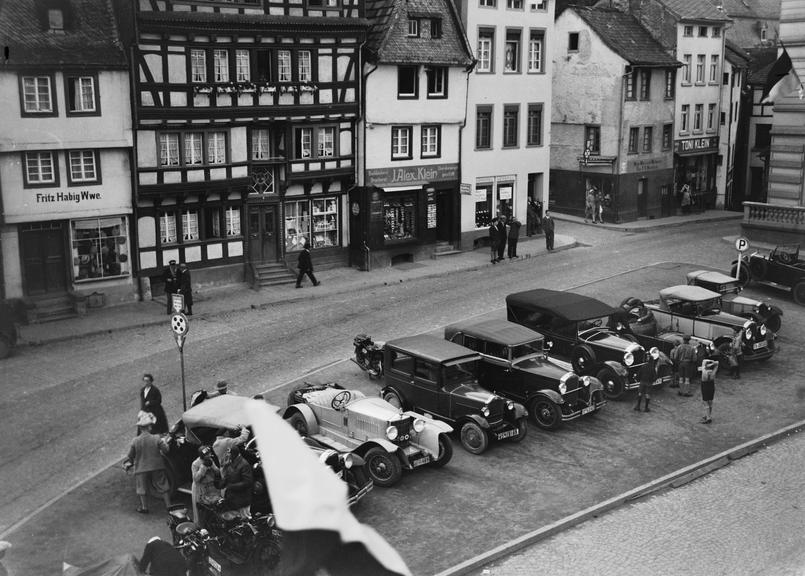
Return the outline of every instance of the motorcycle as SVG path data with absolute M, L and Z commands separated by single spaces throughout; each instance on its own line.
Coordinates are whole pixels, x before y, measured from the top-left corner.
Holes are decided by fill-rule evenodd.
M 383 373 L 383 348 L 382 343 L 375 343 L 367 334 L 358 334 L 353 341 L 355 357 L 351 359 L 362 369 L 367 372 L 372 379 L 379 378 Z

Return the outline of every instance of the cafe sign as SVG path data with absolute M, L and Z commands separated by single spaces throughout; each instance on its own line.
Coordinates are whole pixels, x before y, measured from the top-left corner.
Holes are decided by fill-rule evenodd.
M 383 188 L 397 186 L 419 186 L 434 182 L 453 181 L 458 180 L 458 163 L 446 164 L 420 165 L 398 167 L 391 167 L 366 170 L 368 184 Z
M 675 154 L 683 156 L 690 155 L 697 155 L 718 152 L 719 140 L 718 136 L 708 136 L 710 137 L 692 138 L 675 140 Z

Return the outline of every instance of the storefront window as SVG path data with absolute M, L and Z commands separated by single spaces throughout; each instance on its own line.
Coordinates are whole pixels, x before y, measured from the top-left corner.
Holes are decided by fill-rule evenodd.
M 339 201 L 337 197 L 325 197 L 308 200 L 291 201 L 285 203 L 285 240 L 286 252 L 300 251 L 307 241 L 312 249 L 339 246 L 339 238 L 340 216 Z
M 475 210 L 475 224 L 477 228 L 489 227 L 493 212 L 493 206 L 492 189 L 490 185 L 485 187 L 476 187 L 475 194 L 476 199 Z
M 111 218 L 97 218 L 72 221 L 71 226 L 72 239 L 73 273 L 76 281 L 105 278 L 128 275 L 130 270 L 128 250 L 128 243 L 127 222 L 125 217 L 115 217 Z
M 414 195 L 388 199 L 384 200 L 384 238 L 387 240 L 399 240 L 416 238 L 416 204 Z

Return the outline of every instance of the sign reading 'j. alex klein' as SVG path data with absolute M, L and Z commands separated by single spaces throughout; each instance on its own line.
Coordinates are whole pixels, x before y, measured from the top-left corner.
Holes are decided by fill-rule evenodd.
M 401 186 L 408 185 L 422 185 L 434 182 L 456 180 L 458 176 L 458 163 L 449 164 L 420 165 L 400 167 L 392 167 L 367 170 L 367 178 L 369 184 L 379 187 Z

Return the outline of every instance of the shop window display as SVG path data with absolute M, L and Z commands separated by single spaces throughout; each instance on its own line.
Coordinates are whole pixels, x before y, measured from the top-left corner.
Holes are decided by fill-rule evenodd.
M 309 241 L 311 249 L 339 246 L 339 225 L 340 221 L 338 197 L 326 197 L 310 200 L 285 202 L 285 238 L 286 252 L 301 251 L 305 241 Z
M 477 198 L 475 206 L 475 224 L 477 228 L 489 227 L 492 217 L 492 213 L 493 201 L 491 188 L 476 188 L 476 198 Z
M 384 202 L 384 238 L 387 240 L 398 240 L 411 239 L 416 237 L 416 205 L 413 195 L 396 199 L 389 199 Z
M 336 198 L 312 199 L 312 237 L 311 248 L 322 248 L 336 246 L 338 245 L 338 203 Z
M 74 279 L 78 281 L 128 275 L 130 270 L 128 250 L 128 236 L 126 219 L 121 217 L 99 218 L 71 221 L 73 267 Z

